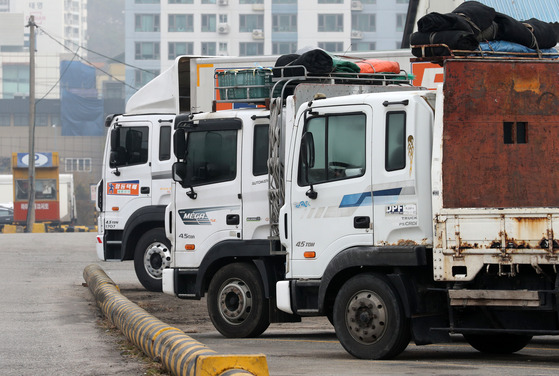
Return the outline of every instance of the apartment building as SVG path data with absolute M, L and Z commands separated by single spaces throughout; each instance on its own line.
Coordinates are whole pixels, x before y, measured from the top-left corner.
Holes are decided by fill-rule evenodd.
M 127 69 L 126 83 L 138 89 L 171 64 L 176 56 L 185 54 L 225 56 L 278 55 L 292 53 L 303 47 L 319 47 L 331 52 L 340 53 L 349 51 L 390 50 L 399 48 L 406 19 L 409 0 L 125 0 L 126 63 L 137 68 Z M 134 93 L 128 89 L 127 97 Z

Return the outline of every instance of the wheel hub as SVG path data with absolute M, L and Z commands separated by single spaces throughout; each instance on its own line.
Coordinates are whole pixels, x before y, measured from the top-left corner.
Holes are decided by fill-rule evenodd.
M 379 340 L 384 334 L 386 326 L 386 311 L 385 304 L 379 296 L 371 291 L 361 291 L 353 296 L 348 303 L 346 313 L 346 324 L 350 333 L 355 340 L 365 344 L 370 344 Z
M 144 265 L 146 270 L 152 277 L 157 278 L 161 278 L 163 269 L 170 267 L 171 261 L 171 254 L 168 248 L 162 243 L 157 242 L 150 245 L 145 253 L 144 258 Z
M 222 316 L 231 323 L 236 324 L 242 323 L 250 313 L 252 306 L 252 299 L 250 291 L 245 283 L 239 280 L 234 280 L 228 282 L 221 291 L 218 297 L 218 302 Z

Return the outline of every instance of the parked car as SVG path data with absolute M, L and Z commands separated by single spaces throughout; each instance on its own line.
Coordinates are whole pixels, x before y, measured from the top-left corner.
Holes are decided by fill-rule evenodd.
M 6 207 L 0 206 L 0 230 L 5 224 L 9 224 L 13 223 L 13 209 Z

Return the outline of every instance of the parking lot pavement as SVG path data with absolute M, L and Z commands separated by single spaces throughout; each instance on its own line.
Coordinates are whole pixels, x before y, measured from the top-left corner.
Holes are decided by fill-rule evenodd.
M 8 376 L 44 375 L 144 375 L 144 368 L 138 361 L 127 359 L 121 355 L 114 336 L 110 336 L 98 324 L 98 311 L 89 290 L 83 286 L 83 270 L 86 265 L 98 262 L 95 253 L 95 233 L 46 233 L 42 234 L 0 234 L 0 258 L 2 262 L 2 273 L 0 280 L 2 299 L 0 306 L 0 318 L 2 325 L 0 332 L 0 374 Z M 135 277 L 129 262 L 110 265 L 119 279 L 135 283 Z

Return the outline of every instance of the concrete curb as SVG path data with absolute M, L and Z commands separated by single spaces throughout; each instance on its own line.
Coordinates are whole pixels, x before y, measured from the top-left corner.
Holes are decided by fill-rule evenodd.
M 177 328 L 172 327 L 157 319 L 130 301 L 120 293 L 118 287 L 106 274 L 101 267 L 95 264 L 91 264 L 84 269 L 83 276 L 88 286 L 105 316 L 126 335 L 126 337 L 152 359 L 160 361 L 173 375 L 206 376 L 231 376 L 242 375 L 269 376 L 266 358 L 264 354 L 252 355 L 220 355 L 203 344 L 193 339 Z

